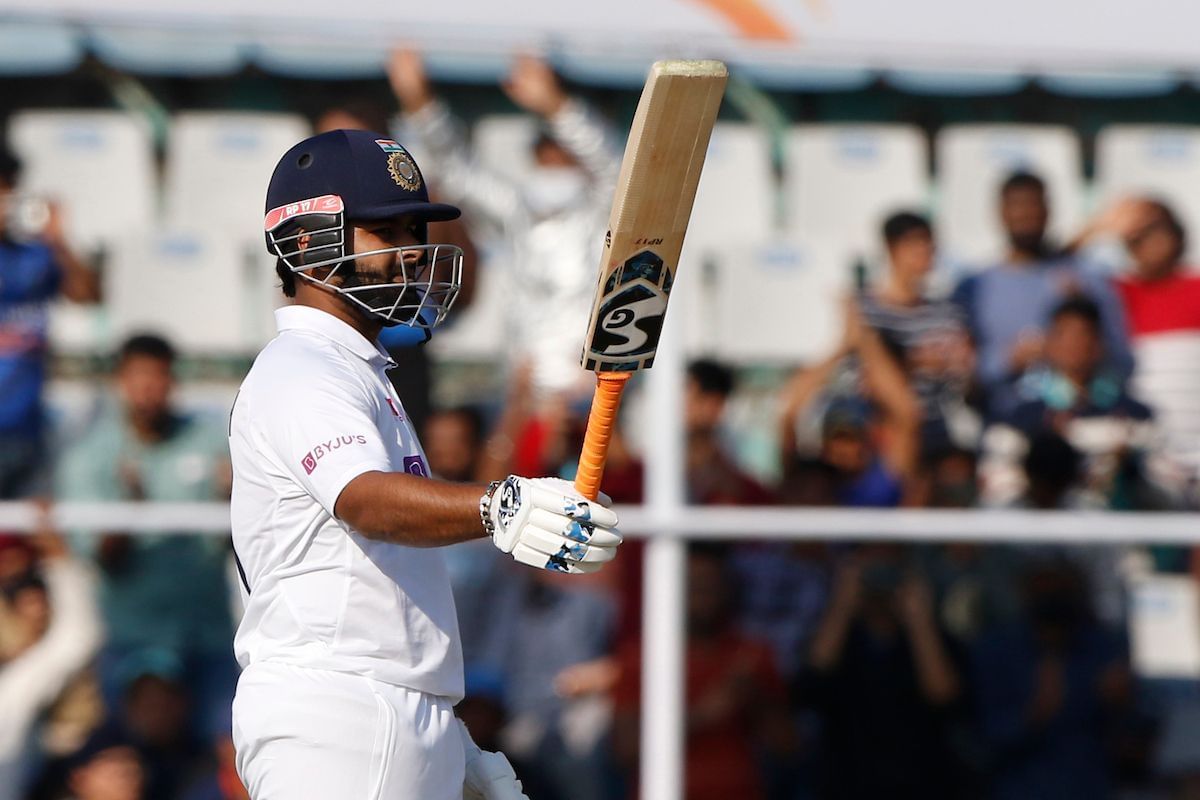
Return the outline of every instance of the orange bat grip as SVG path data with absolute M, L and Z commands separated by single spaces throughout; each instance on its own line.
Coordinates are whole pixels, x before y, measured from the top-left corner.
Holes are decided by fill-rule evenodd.
M 593 500 L 598 496 L 605 465 L 608 449 L 622 394 L 631 373 L 621 372 L 602 372 L 597 374 L 598 384 L 593 398 L 574 487 L 582 495 Z

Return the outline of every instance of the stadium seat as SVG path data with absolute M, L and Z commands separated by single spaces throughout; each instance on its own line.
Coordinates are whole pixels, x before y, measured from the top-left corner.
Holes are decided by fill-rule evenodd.
M 775 229 L 777 195 L 767 134 L 751 125 L 718 122 L 713 131 L 686 236 L 683 263 L 691 264 L 707 250 L 726 247 L 732 243 L 761 240 Z
M 111 315 L 113 342 L 137 331 L 154 331 L 169 338 L 176 346 L 191 354 L 210 356 L 238 355 L 255 352 L 274 331 L 264 284 L 266 255 L 249 259 L 233 239 L 212 228 L 169 228 L 130 239 L 115 250 L 104 288 Z
M 1120 196 L 1135 193 L 1146 193 L 1160 198 L 1174 206 L 1191 234 L 1200 233 L 1200 163 L 1200 126 L 1108 126 L 1098 134 L 1096 148 L 1096 191 L 1098 201 L 1104 205 Z M 1199 252 L 1194 234 L 1190 250 L 1193 257 Z
M 1025 170 L 1038 174 L 1047 183 L 1051 215 L 1049 234 L 1060 243 L 1069 239 L 1084 221 L 1084 194 L 1080 144 L 1073 131 L 1066 127 L 1031 125 L 962 125 L 947 127 L 937 135 L 936 144 L 938 242 L 944 258 L 955 265 L 979 267 L 997 259 L 1004 249 L 1004 235 L 998 218 L 997 197 L 1000 184 L 1012 171 Z
M 234 112 L 185 112 L 174 116 L 168 144 L 165 181 L 167 223 L 174 226 L 222 231 L 245 247 L 257 250 L 263 246 L 262 225 L 266 187 L 274 167 L 281 155 L 294 144 L 311 134 L 311 129 L 301 116 L 289 114 Z
M 685 308 L 690 316 L 699 310 L 709 337 L 700 352 L 737 364 L 778 364 L 807 363 L 829 355 L 842 331 L 842 300 L 852 288 L 855 255 L 834 242 L 790 237 L 770 237 L 763 240 L 732 245 L 713 253 L 710 268 L 702 273 L 698 297 Z M 695 319 L 687 323 L 689 337 L 693 334 Z M 687 349 L 697 352 L 693 338 Z
M 86 257 L 106 256 L 121 239 L 146 232 L 152 226 L 155 197 L 153 154 L 149 129 L 133 116 L 121 112 L 52 110 L 19 112 L 11 118 L 7 132 L 11 148 L 23 160 L 22 191 L 50 198 L 61 205 L 70 242 Z M 75 355 L 100 352 L 105 346 L 105 309 L 58 302 L 51 307 L 50 342 L 55 351 Z
M 924 138 L 916 127 L 883 125 L 808 125 L 795 127 L 788 135 L 785 190 L 789 221 L 788 230 L 799 237 L 825 239 L 844 249 L 864 257 L 874 257 L 882 248 L 879 229 L 887 215 L 899 209 L 924 209 L 928 202 L 928 159 Z
M 119 111 L 22 111 L 11 118 L 8 135 L 11 146 L 23 162 L 22 190 L 54 199 L 62 204 L 68 232 L 74 244 L 86 250 L 101 248 L 130 233 L 145 231 L 152 222 L 154 203 L 154 174 L 152 145 L 149 130 L 137 118 Z

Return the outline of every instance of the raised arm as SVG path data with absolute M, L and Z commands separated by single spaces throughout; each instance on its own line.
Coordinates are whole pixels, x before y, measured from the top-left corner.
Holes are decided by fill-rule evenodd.
M 448 202 L 463 206 L 473 214 L 483 216 L 492 226 L 503 227 L 520 208 L 520 193 L 510 182 L 482 167 L 471 155 L 462 124 L 434 94 L 420 55 L 411 49 L 398 49 L 392 53 L 388 65 L 388 79 L 406 119 L 416 131 L 436 173 L 436 187 L 438 195 Z
M 616 146 L 614 133 L 602 117 L 582 101 L 567 94 L 551 67 L 539 58 L 526 55 L 518 57 L 502 87 L 511 100 L 522 109 L 539 116 L 545 121 L 554 140 L 570 153 L 590 177 L 596 191 L 604 195 L 611 195 L 620 167 L 620 153 Z

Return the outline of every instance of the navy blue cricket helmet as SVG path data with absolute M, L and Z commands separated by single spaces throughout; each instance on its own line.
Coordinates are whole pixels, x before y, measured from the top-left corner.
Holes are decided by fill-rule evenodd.
M 267 250 L 278 259 L 281 268 L 337 293 L 385 325 L 406 324 L 428 330 L 442 321 L 460 289 L 463 254 L 460 248 L 449 244 L 428 244 L 425 225 L 432 221 L 452 220 L 461 215 L 458 207 L 430 201 L 423 177 L 414 159 L 401 145 L 383 135 L 361 130 L 336 130 L 308 138 L 289 149 L 278 162 L 267 189 L 265 229 Z M 421 244 L 353 252 L 353 223 L 391 219 L 407 215 L 419 225 Z M 393 253 L 393 266 L 384 272 L 363 269 L 356 259 Z

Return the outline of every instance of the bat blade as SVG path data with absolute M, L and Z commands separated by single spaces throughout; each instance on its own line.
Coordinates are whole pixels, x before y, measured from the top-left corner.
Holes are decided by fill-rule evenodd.
M 652 66 L 630 132 L 618 181 L 602 258 L 596 296 L 586 332 L 582 362 L 585 369 L 601 372 L 630 372 L 652 366 L 707 148 L 727 80 L 726 66 L 718 61 L 659 61 Z
M 576 489 L 587 498 L 597 498 L 623 387 L 633 371 L 652 367 L 712 129 L 719 109 L 727 77 L 726 66 L 718 61 L 659 61 L 652 66 L 634 118 L 621 167 L 600 266 L 597 290 L 585 337 L 582 359 L 583 367 L 599 374 L 575 482 Z

